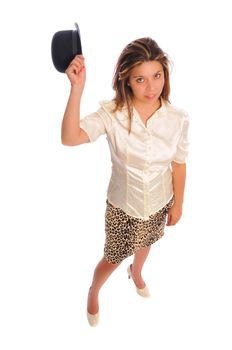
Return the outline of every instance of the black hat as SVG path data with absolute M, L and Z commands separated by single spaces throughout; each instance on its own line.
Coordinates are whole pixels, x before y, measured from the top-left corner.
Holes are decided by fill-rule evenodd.
M 70 63 L 77 54 L 82 54 L 82 49 L 81 45 L 80 32 L 78 25 L 75 23 L 76 30 L 66 30 L 57 32 L 53 35 L 51 46 L 52 60 L 55 67 L 58 71 L 64 73 Z

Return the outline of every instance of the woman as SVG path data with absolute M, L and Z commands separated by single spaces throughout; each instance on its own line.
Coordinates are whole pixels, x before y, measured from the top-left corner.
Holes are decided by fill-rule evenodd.
M 172 106 L 169 101 L 170 88 L 169 73 L 169 62 L 168 57 L 152 38 L 141 38 L 132 42 L 125 47 L 120 56 L 117 63 L 113 80 L 113 87 L 116 95 L 112 101 L 102 101 L 97 112 L 91 114 L 80 120 L 80 105 L 86 77 L 85 65 L 83 56 L 76 56 L 67 69 L 66 73 L 71 83 L 71 90 L 62 124 L 62 141 L 64 145 L 72 146 L 95 141 L 101 134 L 106 134 L 110 149 L 112 164 L 112 173 L 107 193 L 105 220 L 105 226 L 106 236 L 104 250 L 104 256 L 96 266 L 88 296 L 87 315 L 90 326 L 97 326 L 99 319 L 98 297 L 100 289 L 111 274 L 127 256 L 135 255 L 133 262 L 127 269 L 128 277 L 132 278 L 138 294 L 144 297 L 149 297 L 149 291 L 142 277 L 142 269 L 150 250 L 151 245 L 163 236 L 165 224 L 174 225 L 178 222 L 182 214 L 186 173 L 186 159 L 188 151 L 188 142 L 187 135 L 189 119 L 185 111 Z

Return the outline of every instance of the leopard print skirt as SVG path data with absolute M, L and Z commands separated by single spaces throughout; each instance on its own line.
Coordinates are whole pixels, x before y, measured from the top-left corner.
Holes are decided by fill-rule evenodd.
M 161 238 L 164 234 L 164 229 L 169 208 L 171 208 L 174 202 L 174 196 L 168 203 L 156 213 L 149 216 L 149 219 L 146 220 L 134 217 L 127 214 L 120 208 L 114 206 L 106 199 L 105 226 L 105 232 L 106 234 L 104 250 L 104 258 L 111 263 L 119 263 L 128 257 L 132 255 L 141 248 L 149 246 Z

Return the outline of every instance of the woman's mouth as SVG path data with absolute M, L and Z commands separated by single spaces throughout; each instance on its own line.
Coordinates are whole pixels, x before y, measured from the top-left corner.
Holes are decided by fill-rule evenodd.
M 154 94 L 148 94 L 150 95 L 145 95 L 146 98 L 150 100 L 154 99 L 156 95 Z

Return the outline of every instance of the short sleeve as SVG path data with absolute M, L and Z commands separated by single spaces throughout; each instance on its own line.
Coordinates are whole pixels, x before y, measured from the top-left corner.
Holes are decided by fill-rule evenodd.
M 100 136 L 106 133 L 106 128 L 104 120 L 104 112 L 101 107 L 98 111 L 91 114 L 87 116 L 80 120 L 80 128 L 84 130 L 88 135 L 91 143 L 97 140 L 99 136 Z
M 189 127 L 189 118 L 188 114 L 185 113 L 183 119 L 181 134 L 177 145 L 177 150 L 175 155 L 173 161 L 177 163 L 184 164 L 186 161 L 188 155 L 189 147 L 188 133 Z

